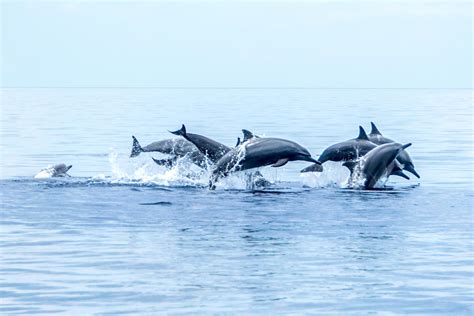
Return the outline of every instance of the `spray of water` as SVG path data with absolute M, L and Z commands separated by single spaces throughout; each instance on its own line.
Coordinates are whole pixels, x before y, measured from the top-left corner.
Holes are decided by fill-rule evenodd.
M 144 155 L 143 158 L 139 158 L 131 160 L 127 157 L 121 158 L 114 149 L 111 149 L 109 155 L 109 162 L 111 170 L 111 181 L 118 183 L 137 182 L 147 184 L 147 183 L 165 186 L 204 186 L 207 182 L 208 174 L 207 170 L 201 169 L 193 164 L 187 156 L 178 158 L 174 164 L 169 168 L 164 166 L 160 166 Z
M 343 167 L 341 162 L 335 162 L 329 161 L 324 163 L 324 172 L 319 172 L 301 173 L 300 176 L 304 185 L 308 187 L 315 188 L 326 188 L 330 187 L 337 188 L 345 188 L 348 186 L 349 174 L 350 174 L 347 168 Z

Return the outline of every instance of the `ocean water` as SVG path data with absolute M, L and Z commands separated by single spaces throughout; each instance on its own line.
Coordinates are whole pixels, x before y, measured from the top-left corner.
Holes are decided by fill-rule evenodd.
M 302 314 L 379 315 L 407 314 L 472 315 L 474 311 L 474 182 L 474 138 L 472 90 L 386 89 L 23 89 L 1 89 L 0 264 L 0 313 L 5 315 L 62 314 L 73 315 L 168 314 Z M 129 159 L 132 134 L 143 144 L 173 136 L 167 130 L 176 130 L 185 122 L 188 131 L 205 135 L 233 147 L 242 127 L 261 135 L 289 138 L 306 147 L 316 158 L 328 145 L 357 136 L 359 124 L 370 130 L 370 121 L 375 122 L 383 134 L 402 143 L 414 143 L 408 150 L 422 179 L 390 178 L 384 191 L 351 190 L 344 186 L 349 172 L 338 163 L 328 163 L 323 174 L 302 174 L 298 171 L 309 164 L 302 162 L 291 162 L 280 168 L 262 168 L 261 172 L 274 184 L 267 188 L 252 191 L 246 184 L 244 175 L 235 175 L 220 183 L 215 192 L 207 189 L 207 176 L 183 161 L 170 171 L 156 165 L 150 159 L 161 155 L 146 153 Z M 50 164 L 64 163 L 73 165 L 70 178 L 34 179 L 35 174 Z

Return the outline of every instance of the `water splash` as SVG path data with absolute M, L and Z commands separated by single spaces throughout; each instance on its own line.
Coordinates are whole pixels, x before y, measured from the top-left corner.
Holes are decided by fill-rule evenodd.
M 131 160 L 127 157 L 121 156 L 111 147 L 109 154 L 109 161 L 111 172 L 111 177 L 109 178 L 102 174 L 93 177 L 91 180 L 113 184 L 156 185 L 169 187 L 180 186 L 207 187 L 212 170 L 213 165 L 208 162 L 205 169 L 200 168 L 194 164 L 187 156 L 177 158 L 176 162 L 170 167 L 161 166 L 156 164 L 146 155 L 135 158 Z M 251 190 L 269 185 L 275 181 L 269 181 L 261 173 L 260 169 L 254 169 L 247 172 L 235 172 L 239 162 L 245 157 L 245 147 L 238 148 L 237 164 L 233 166 L 232 174 L 227 177 L 219 179 L 219 188 L 225 190 L 233 189 L 242 190 Z
M 363 189 L 365 186 L 366 177 L 364 175 L 362 171 L 365 163 L 365 159 L 361 159 L 357 160 L 352 173 L 347 180 L 346 188 L 357 189 Z
M 324 172 L 315 172 L 301 173 L 300 176 L 304 185 L 308 187 L 315 188 L 326 188 L 330 187 L 337 188 L 348 188 L 349 173 L 348 169 L 342 166 L 342 162 L 336 162 L 328 161 L 324 163 Z
M 208 175 L 208 171 L 199 168 L 193 164 L 187 156 L 178 158 L 171 168 L 160 166 L 153 162 L 149 157 L 143 156 L 143 158 L 131 160 L 127 157 L 122 159 L 113 148 L 109 154 L 109 162 L 111 170 L 111 180 L 114 182 L 133 182 L 148 183 L 166 186 L 181 186 L 185 185 L 194 186 L 202 186 L 207 183 Z

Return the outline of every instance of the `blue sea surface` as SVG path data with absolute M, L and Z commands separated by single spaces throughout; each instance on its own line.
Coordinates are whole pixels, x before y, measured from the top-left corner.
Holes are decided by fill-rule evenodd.
M 1 88 L 0 265 L 0 315 L 15 315 L 224 314 L 417 315 L 472 315 L 474 311 L 474 116 L 472 90 L 463 89 L 73 89 Z M 322 174 L 300 174 L 299 170 L 307 166 L 306 162 L 291 162 L 280 168 L 267 167 L 260 170 L 273 184 L 258 191 L 247 186 L 244 175 L 237 174 L 219 183 L 215 192 L 207 189 L 208 176 L 183 161 L 169 171 L 150 160 L 160 154 L 146 153 L 130 159 L 131 135 L 135 135 L 142 145 L 174 136 L 167 132 L 186 124 L 188 132 L 200 133 L 233 147 L 243 127 L 261 135 L 291 139 L 306 147 L 316 158 L 328 145 L 357 136 L 359 124 L 369 131 L 372 120 L 383 134 L 402 143 L 412 142 L 409 152 L 422 179 L 390 178 L 384 191 L 351 190 L 344 185 L 349 173 L 339 163 L 327 163 Z M 34 179 L 37 172 L 50 165 L 62 162 L 73 165 L 70 178 Z

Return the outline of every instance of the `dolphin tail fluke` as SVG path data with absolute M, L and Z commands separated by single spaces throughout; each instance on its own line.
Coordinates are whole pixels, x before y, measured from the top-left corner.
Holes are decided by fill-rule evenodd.
M 315 163 L 301 170 L 300 173 L 315 172 L 323 172 L 323 166 Z
M 169 132 L 175 135 L 186 137 L 186 128 L 184 124 L 183 123 L 181 129 L 175 131 L 171 131 Z
M 364 140 L 369 140 L 369 139 L 363 127 L 361 126 L 359 126 L 359 137 L 358 135 L 357 139 Z
M 371 133 L 369 134 L 382 135 L 380 131 L 379 131 L 376 126 L 372 121 L 371 124 Z
M 420 178 L 419 174 L 417 172 L 412 164 L 408 164 L 404 166 L 404 170 L 405 170 L 409 172 L 416 176 L 418 178 Z
M 134 157 L 138 156 L 142 151 L 143 153 L 143 149 L 136 138 L 133 136 L 132 135 L 133 142 L 132 149 L 130 157 Z

